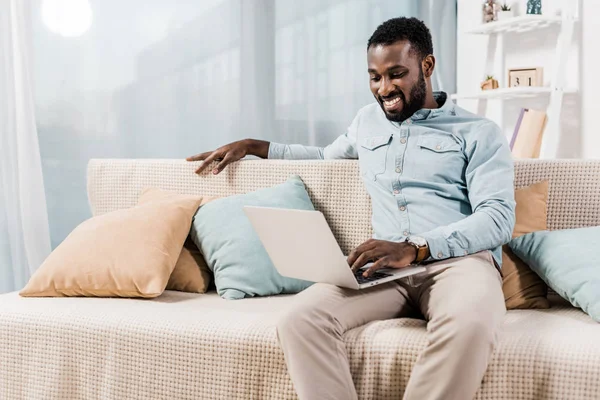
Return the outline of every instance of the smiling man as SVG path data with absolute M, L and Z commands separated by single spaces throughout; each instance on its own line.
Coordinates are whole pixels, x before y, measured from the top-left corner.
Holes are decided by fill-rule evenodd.
M 376 102 L 361 109 L 345 133 L 325 148 L 279 144 L 247 139 L 187 159 L 205 161 L 197 173 L 216 160 L 221 160 L 212 173 L 218 173 L 228 164 L 250 154 L 264 158 L 295 159 L 358 159 L 362 178 L 372 200 L 374 238 L 355 248 L 347 260 L 354 271 L 372 261 L 367 275 L 380 268 L 403 268 L 411 264 L 424 264 L 427 271 L 418 275 L 358 291 L 317 283 L 296 296 L 296 305 L 279 323 L 277 330 L 290 375 L 300 399 L 357 399 L 343 339 L 344 332 L 372 321 L 404 317 L 418 317 L 427 320 L 428 343 L 414 366 L 404 395 L 405 399 L 471 400 L 478 390 L 495 346 L 505 312 L 501 275 L 501 246 L 510 240 L 514 224 L 513 160 L 507 142 L 497 125 L 486 119 L 472 114 L 454 105 L 444 92 L 432 92 L 431 79 L 435 64 L 430 32 L 422 22 L 413 18 L 394 18 L 380 25 L 368 41 L 367 56 L 370 87 Z

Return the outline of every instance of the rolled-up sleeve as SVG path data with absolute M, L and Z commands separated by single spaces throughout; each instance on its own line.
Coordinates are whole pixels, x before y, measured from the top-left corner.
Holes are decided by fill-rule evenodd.
M 289 145 L 272 142 L 269 147 L 268 158 L 273 159 L 304 160 L 303 159 L 358 159 L 356 147 L 356 142 L 357 132 L 360 120 L 360 111 L 347 130 L 345 134 L 341 135 L 332 143 L 325 147 L 304 146 L 297 144 L 293 144 Z
M 465 137 L 465 151 L 468 161 L 465 173 L 469 199 L 473 213 L 465 218 L 449 225 L 440 227 L 419 235 L 427 240 L 432 259 L 442 259 L 461 256 L 485 250 L 492 250 L 506 243 L 511 239 L 515 221 L 514 178 L 514 162 L 506 139 L 497 125 L 488 121 Z

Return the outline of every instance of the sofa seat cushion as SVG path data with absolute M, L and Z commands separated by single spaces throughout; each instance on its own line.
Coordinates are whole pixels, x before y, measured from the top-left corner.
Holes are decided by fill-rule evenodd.
M 242 299 L 234 302 L 222 299 L 214 292 L 199 294 L 167 291 L 155 299 L 80 298 L 22 298 L 15 292 L 0 296 L 0 399 L 80 399 L 215 398 L 296 399 L 277 340 L 275 326 L 280 316 L 291 306 L 293 295 Z M 576 399 L 593 398 L 600 388 L 600 325 L 581 311 L 560 300 L 547 310 L 514 310 L 507 313 L 505 326 L 477 399 Z M 345 336 L 352 372 L 361 399 L 400 399 L 413 365 L 426 343 L 425 322 L 413 318 L 374 322 L 347 332 Z

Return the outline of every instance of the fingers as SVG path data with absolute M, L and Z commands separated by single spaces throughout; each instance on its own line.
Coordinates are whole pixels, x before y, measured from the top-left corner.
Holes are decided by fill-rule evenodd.
M 220 173 L 225 167 L 233 161 L 234 161 L 234 159 L 229 153 L 221 160 L 216 160 L 221 162 L 213 169 L 213 173 L 216 174 Z
M 378 254 L 377 253 L 377 252 L 373 250 L 368 250 L 370 251 L 366 251 L 360 255 L 352 265 L 351 268 L 353 272 L 354 272 L 361 268 L 370 261 L 376 259 Z
M 359 256 L 364 252 L 373 248 L 376 242 L 374 239 L 370 239 L 368 240 L 357 247 L 351 252 L 347 260 L 348 264 L 351 266 L 355 263 Z
M 389 265 L 388 264 L 388 257 L 383 257 L 378 260 L 369 268 L 362 275 L 366 277 L 370 276 L 378 270 L 384 268 Z
M 203 162 L 200 166 L 195 172 L 199 174 L 203 171 L 216 159 L 220 157 L 220 154 L 216 152 L 212 152 L 211 154 L 206 157 L 205 157 Z
M 187 161 L 196 161 L 205 160 L 211 153 L 212 155 L 212 151 L 208 152 L 201 153 L 193 156 L 191 156 L 186 158 Z

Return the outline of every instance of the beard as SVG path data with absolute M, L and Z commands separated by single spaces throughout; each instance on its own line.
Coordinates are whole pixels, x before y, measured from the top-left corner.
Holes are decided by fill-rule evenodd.
M 410 89 L 410 97 L 411 101 L 407 102 L 403 92 L 401 91 L 392 93 L 385 97 L 389 98 L 400 97 L 403 105 L 402 110 L 397 113 L 390 113 L 385 110 L 382 98 L 377 99 L 388 120 L 395 122 L 402 122 L 409 118 L 417 111 L 424 107 L 426 97 L 427 87 L 422 70 L 420 70 L 418 82 Z

